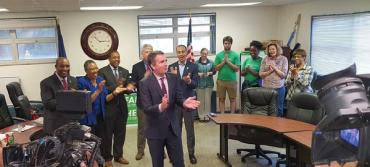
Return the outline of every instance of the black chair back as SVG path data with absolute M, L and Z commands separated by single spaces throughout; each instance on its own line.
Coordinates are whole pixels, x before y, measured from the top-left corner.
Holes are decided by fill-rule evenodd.
M 27 96 L 24 95 L 22 89 L 21 90 L 21 85 L 17 82 L 12 82 L 6 85 L 9 96 L 9 97 L 11 100 L 15 109 L 16 115 L 17 117 L 29 120 L 33 119 L 32 118 L 30 111 L 31 111 L 30 109 L 32 108 Z
M 14 106 L 15 107 L 19 106 L 19 103 L 17 98 L 22 95 L 24 95 L 23 91 L 22 91 L 20 83 L 16 82 L 11 82 L 6 85 L 6 86 L 9 96 L 10 99 Z
M 0 94 L 0 129 L 1 129 L 5 128 L 14 124 L 13 120 L 8 109 L 8 107 L 6 103 L 5 96 L 2 94 Z
M 311 93 L 307 93 L 301 92 L 303 93 L 298 93 L 293 95 L 291 100 L 288 105 L 287 115 L 287 119 L 288 118 L 301 121 L 308 123 L 314 124 L 316 125 L 322 119 L 324 115 L 324 111 L 322 107 L 316 94 Z
M 242 96 L 244 96 L 242 103 L 244 111 L 241 111 L 245 114 L 252 114 L 261 115 L 276 116 L 277 108 L 277 91 L 273 89 L 264 88 L 260 87 L 252 87 L 244 90 Z M 232 139 L 237 140 L 244 143 L 262 145 L 266 145 L 278 147 L 282 147 L 283 141 L 281 135 L 277 134 L 272 130 L 260 128 L 255 128 L 238 125 L 229 125 L 229 138 Z
M 20 113 L 19 117 L 29 120 L 33 119 L 32 118 L 32 116 L 31 112 L 33 111 L 33 107 L 31 105 L 29 100 L 27 96 L 23 95 L 22 95 L 18 97 L 18 99 L 20 111 L 24 111 Z
M 244 90 L 242 94 L 243 98 L 242 104 L 243 106 L 243 113 L 250 114 L 267 115 L 272 116 L 276 116 L 277 108 L 277 91 L 273 89 L 264 88 L 260 87 L 252 87 Z

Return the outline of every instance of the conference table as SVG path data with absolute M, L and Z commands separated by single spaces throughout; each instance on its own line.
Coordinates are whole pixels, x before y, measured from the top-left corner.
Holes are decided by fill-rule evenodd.
M 296 160 L 297 164 L 311 163 L 311 153 L 312 137 L 313 131 L 301 131 L 299 132 L 294 132 L 284 133 L 283 135 L 288 139 L 287 150 L 290 150 L 289 146 L 293 145 L 295 146 L 296 154 Z M 290 164 L 290 160 L 291 159 L 287 158 L 287 164 Z
M 308 131 L 312 132 L 315 128 L 315 125 L 314 125 L 299 121 L 285 118 L 269 116 L 260 115 L 240 114 L 214 114 L 216 115 L 209 118 L 216 123 L 220 125 L 220 148 L 219 153 L 217 153 L 218 158 L 224 162 L 226 166 L 231 167 L 231 165 L 228 159 L 228 125 L 241 125 L 249 127 L 260 128 L 265 129 L 269 129 L 281 135 L 285 133 L 297 132 Z
M 22 144 L 30 142 L 29 137 L 35 132 L 41 129 L 42 129 L 42 125 L 39 125 L 35 123 L 32 121 L 26 121 L 28 122 L 24 122 L 10 126 L 6 128 L 0 130 L 0 133 L 13 132 L 15 143 L 20 144 Z M 19 127 L 19 125 L 25 126 L 28 125 L 30 125 L 35 126 L 27 130 L 21 131 L 23 132 L 13 131 L 14 129 Z M 0 163 L 0 167 L 5 165 L 3 165 L 2 145 L 0 148 L 0 156 L 1 158 Z

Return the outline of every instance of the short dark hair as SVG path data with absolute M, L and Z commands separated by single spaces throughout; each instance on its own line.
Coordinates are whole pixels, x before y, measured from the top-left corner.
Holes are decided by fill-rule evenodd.
M 230 42 L 232 45 L 233 41 L 233 40 L 231 36 L 227 36 L 223 38 L 223 43 L 226 41 Z
M 116 50 L 112 51 L 109 55 L 109 58 L 112 57 L 113 54 L 115 53 L 119 54 L 120 53 Z
M 259 50 L 261 50 L 263 46 L 263 44 L 259 41 L 254 40 L 250 42 L 250 47 L 254 46 L 256 48 Z
M 176 49 L 179 47 L 184 47 L 186 51 L 187 49 L 188 48 L 184 45 L 178 45 L 177 44 Z
M 156 61 L 155 63 L 155 57 L 156 59 L 157 55 L 162 55 L 165 53 L 161 51 L 154 51 L 152 52 L 148 55 L 148 64 L 153 65 L 155 65 Z
M 91 60 L 86 60 L 84 63 L 84 69 L 86 73 L 88 70 L 88 65 L 93 63 L 96 64 L 95 61 Z
M 293 55 L 298 55 L 296 54 L 303 56 L 301 57 L 306 57 L 307 55 L 305 50 L 303 49 L 296 49 L 293 53 Z
M 69 60 L 65 57 L 58 57 L 55 62 L 55 66 L 57 66 L 58 63 L 63 60 Z

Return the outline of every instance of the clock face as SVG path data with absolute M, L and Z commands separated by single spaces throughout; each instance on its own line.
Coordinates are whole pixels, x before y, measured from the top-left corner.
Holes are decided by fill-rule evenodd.
M 109 51 L 112 45 L 112 39 L 110 35 L 110 34 L 105 31 L 101 30 L 94 30 L 88 37 L 88 44 L 91 50 L 96 53 L 101 54 L 105 53 L 105 52 Z
M 81 38 L 81 46 L 86 55 L 96 60 L 104 60 L 108 58 L 111 52 L 116 51 L 118 47 L 118 38 L 117 34 L 113 28 L 107 24 L 105 23 L 99 22 L 95 22 L 97 23 L 93 23 L 86 27 L 82 33 Z

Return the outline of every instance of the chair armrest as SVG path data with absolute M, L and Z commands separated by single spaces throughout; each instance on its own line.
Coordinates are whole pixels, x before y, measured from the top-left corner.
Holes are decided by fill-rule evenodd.
M 42 101 L 38 100 L 30 100 L 30 103 L 37 103 L 42 104 Z
M 12 117 L 12 119 L 19 122 L 23 122 L 28 121 L 28 120 L 18 117 Z

